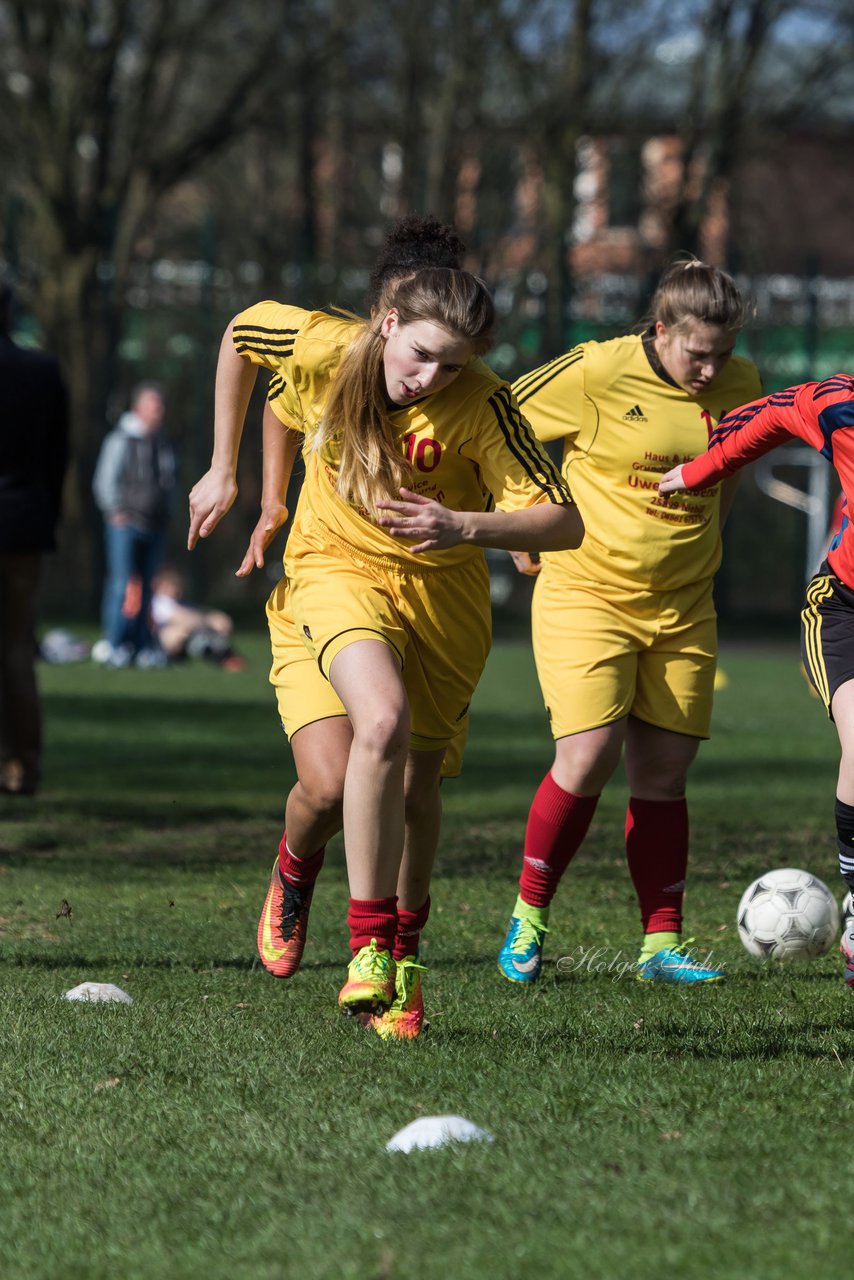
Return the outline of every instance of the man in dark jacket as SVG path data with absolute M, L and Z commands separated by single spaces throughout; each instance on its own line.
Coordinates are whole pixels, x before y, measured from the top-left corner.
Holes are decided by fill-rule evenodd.
M 55 536 L 68 453 L 67 397 L 57 363 L 51 356 L 16 346 L 9 334 L 13 291 L 0 279 L 0 792 L 30 796 L 37 790 L 41 775 L 42 730 L 40 705 L 35 672 L 36 643 L 35 634 L 37 596 L 42 554 L 55 548 Z
M 127 666 L 131 661 L 141 666 L 160 665 L 164 660 L 152 636 L 149 620 L 153 578 L 159 568 L 165 532 L 172 506 L 176 480 L 174 452 L 162 429 L 165 407 L 161 390 L 154 384 L 140 384 L 132 394 L 130 410 L 122 415 L 115 429 L 105 437 L 98 459 L 93 482 L 94 497 L 104 517 L 107 572 L 102 607 L 103 639 L 92 654 L 110 666 Z M 140 587 L 131 601 L 128 589 L 131 583 Z

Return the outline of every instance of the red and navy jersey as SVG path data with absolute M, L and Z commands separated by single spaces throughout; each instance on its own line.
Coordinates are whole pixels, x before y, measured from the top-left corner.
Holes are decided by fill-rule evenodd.
M 821 453 L 836 468 L 847 506 L 854 494 L 854 377 L 838 373 L 822 382 L 805 383 L 757 400 L 724 417 L 711 437 L 708 451 L 682 467 L 683 480 L 689 489 L 702 488 L 735 472 L 742 466 L 794 438 L 801 439 Z M 828 555 L 831 571 L 848 586 L 854 587 L 854 534 L 846 517 Z

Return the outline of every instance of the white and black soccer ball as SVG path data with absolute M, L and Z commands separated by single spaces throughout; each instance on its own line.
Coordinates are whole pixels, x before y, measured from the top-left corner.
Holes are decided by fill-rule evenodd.
M 787 868 L 771 870 L 762 875 L 746 889 L 739 903 L 736 917 L 739 936 L 750 955 L 764 959 L 805 959 L 818 957 L 828 952 L 839 936 L 839 910 L 835 897 L 821 880 L 805 870 Z

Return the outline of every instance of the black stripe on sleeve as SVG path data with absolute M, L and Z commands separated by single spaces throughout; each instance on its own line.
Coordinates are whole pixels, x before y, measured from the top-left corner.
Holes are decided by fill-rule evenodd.
M 846 392 L 854 397 L 854 379 L 847 375 L 834 375 L 820 383 L 815 390 L 813 397 L 815 401 L 827 395 L 839 392 Z
M 569 352 L 532 372 L 517 379 L 514 385 L 514 393 L 519 403 L 523 403 L 535 394 L 556 377 L 574 364 L 584 356 L 582 347 L 576 347 Z
M 285 376 L 281 373 L 271 378 L 268 388 L 267 395 L 267 400 L 270 401 L 276 399 L 287 384 Z
M 532 459 L 534 466 L 539 468 L 543 475 L 560 490 L 564 490 L 565 486 L 559 469 L 545 450 L 536 439 L 519 409 L 511 388 L 506 386 L 499 393 L 505 404 L 509 420 L 514 426 L 520 439 L 524 444 Z
M 758 402 L 726 415 L 709 438 L 708 447 L 722 442 L 730 435 L 741 430 L 759 413 L 766 407 L 790 407 L 794 402 L 798 388 L 792 388 L 770 396 Z
M 257 325 L 241 324 L 234 326 L 233 333 L 253 334 L 268 335 L 272 337 L 295 336 L 301 331 L 297 328 L 280 329 Z
M 233 327 L 233 343 L 238 354 L 248 351 L 258 354 L 267 354 L 281 356 L 288 356 L 293 354 L 295 338 L 299 333 L 299 329 L 275 329 L 263 326 L 240 324 Z
M 284 357 L 292 355 L 294 350 L 294 340 L 278 343 L 267 340 L 250 340 L 239 337 L 235 334 L 234 343 L 235 349 L 238 354 L 248 351 L 259 354 L 269 354 Z
M 528 476 L 546 495 L 551 502 L 557 505 L 565 505 L 570 499 L 556 469 L 549 458 L 541 450 L 527 428 L 518 410 L 514 408 L 509 387 L 504 387 L 489 399 L 489 404 L 495 414 L 499 427 L 510 450 Z

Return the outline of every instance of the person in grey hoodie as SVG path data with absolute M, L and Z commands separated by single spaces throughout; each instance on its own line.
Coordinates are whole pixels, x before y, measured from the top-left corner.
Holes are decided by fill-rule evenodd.
M 125 666 L 132 662 L 144 666 L 164 664 L 150 629 L 151 582 L 160 564 L 162 549 L 175 491 L 176 476 L 175 453 L 162 428 L 166 405 L 161 390 L 153 383 L 141 384 L 133 390 L 130 408 L 102 443 L 93 479 L 94 498 L 104 517 L 106 564 L 106 575 L 102 605 L 103 640 L 93 654 L 109 666 Z M 139 582 L 139 596 L 130 608 L 129 584 Z

